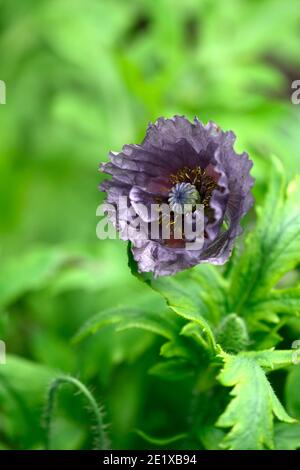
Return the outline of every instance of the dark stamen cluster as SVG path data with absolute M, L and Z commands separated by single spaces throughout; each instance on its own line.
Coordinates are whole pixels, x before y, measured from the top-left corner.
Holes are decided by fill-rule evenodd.
M 218 188 L 217 182 L 209 175 L 199 166 L 195 168 L 184 167 L 179 170 L 174 174 L 170 175 L 170 180 L 172 184 L 183 183 L 188 183 L 193 184 L 196 188 L 200 195 L 201 201 L 205 208 L 209 207 L 209 204 L 213 191 Z

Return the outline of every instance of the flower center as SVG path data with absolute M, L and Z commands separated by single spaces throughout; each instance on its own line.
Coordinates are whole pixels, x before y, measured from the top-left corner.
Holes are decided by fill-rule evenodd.
M 207 211 L 209 210 L 209 205 L 212 194 L 214 189 L 218 188 L 218 184 L 216 180 L 211 176 L 206 173 L 207 172 L 200 167 L 193 168 L 185 167 L 180 169 L 174 174 L 170 175 L 170 180 L 174 185 L 169 195 L 170 198 L 172 191 L 182 183 L 191 185 L 198 194 L 198 198 L 197 202 L 201 201 Z
M 197 202 L 200 202 L 200 197 L 199 193 L 196 188 L 193 184 L 187 183 L 181 182 L 183 183 L 178 183 L 173 186 L 168 196 L 168 201 L 171 209 L 173 212 L 182 214 L 192 209 L 190 207 L 186 207 L 186 205 L 195 206 Z

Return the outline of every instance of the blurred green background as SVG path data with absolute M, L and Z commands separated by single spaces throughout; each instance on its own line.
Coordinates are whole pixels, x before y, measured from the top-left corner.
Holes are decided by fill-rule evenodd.
M 74 375 L 91 387 L 98 401 L 104 404 L 113 448 L 142 448 L 150 445 L 133 431 L 138 428 L 150 434 L 165 436 L 184 431 L 187 424 L 186 404 L 190 401 L 190 384 L 186 381 L 173 383 L 147 373 L 158 357 L 161 340 L 150 332 L 135 330 L 116 332 L 113 325 L 109 325 L 92 337 L 75 346 L 71 340 L 84 321 L 104 308 L 126 305 L 144 305 L 164 308 L 162 300 L 132 277 L 127 266 L 126 245 L 118 241 L 97 241 L 96 236 L 96 208 L 103 198 L 97 189 L 102 177 L 97 171 L 99 163 L 106 160 L 109 150 L 119 150 L 124 143 L 140 143 L 148 122 L 178 114 L 216 121 L 223 129 L 232 129 L 238 137 L 236 149 L 248 151 L 255 163 L 253 173 L 256 178 L 255 196 L 258 203 L 263 196 L 269 170 L 271 153 L 278 155 L 290 176 L 300 170 L 300 107 L 291 103 L 291 82 L 300 78 L 300 9 L 298 0 L 230 0 L 222 1 L 202 0 L 0 0 L 0 79 L 6 82 L 7 103 L 0 106 L 0 229 L 1 233 L 0 272 L 0 338 L 6 342 L 8 357 L 7 364 L 0 367 L 0 447 L 12 449 L 39 449 L 44 447 L 44 432 L 40 423 L 49 380 L 59 371 Z M 52 448 L 90 448 L 89 418 L 79 398 L 67 389 L 60 394 L 53 435 Z

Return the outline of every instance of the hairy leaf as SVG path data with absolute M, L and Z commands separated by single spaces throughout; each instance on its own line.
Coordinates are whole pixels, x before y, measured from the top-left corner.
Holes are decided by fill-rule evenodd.
M 282 277 L 285 273 L 294 268 L 300 261 L 300 209 L 299 205 L 300 189 L 300 180 L 298 176 L 290 183 L 286 190 L 282 169 L 278 161 L 274 160 L 273 168 L 268 193 L 264 205 L 258 209 L 258 221 L 255 230 L 247 237 L 245 249 L 235 265 L 230 277 L 230 307 L 232 311 L 248 316 L 258 307 L 260 302 L 264 303 L 266 297 L 271 302 L 264 312 L 265 319 L 272 321 L 274 311 L 280 312 L 282 308 L 285 312 L 289 306 L 290 310 L 294 309 L 298 312 L 299 306 L 299 300 L 295 300 L 295 296 L 298 297 L 298 291 L 277 293 L 271 293 L 271 300 L 269 291 Z
M 151 286 L 165 298 L 170 308 L 183 318 L 196 324 L 200 330 L 198 334 L 198 340 L 213 351 L 217 353 L 218 349 L 211 325 L 217 325 L 220 319 L 222 314 L 226 309 L 226 302 L 225 298 L 226 286 L 226 282 L 213 266 L 201 265 L 173 277 L 156 279 L 151 282 Z
M 151 281 L 151 286 L 161 294 L 166 300 L 169 305 L 179 314 L 188 319 L 197 321 L 204 318 L 214 324 L 218 323 L 222 315 L 226 310 L 226 295 L 227 283 L 215 267 L 210 265 L 200 265 L 186 271 L 179 273 L 172 277 L 165 277 L 157 279 Z
M 295 422 L 286 412 L 277 398 L 262 368 L 257 360 L 253 356 L 246 353 L 241 353 L 236 356 L 224 355 L 224 367 L 218 378 L 222 385 L 233 388 L 230 394 L 233 398 L 224 412 L 217 421 L 217 426 L 231 429 L 222 442 L 222 447 L 234 450 L 251 450 L 274 449 L 274 444 L 273 433 L 274 429 L 273 420 L 274 415 L 280 420 L 289 423 Z

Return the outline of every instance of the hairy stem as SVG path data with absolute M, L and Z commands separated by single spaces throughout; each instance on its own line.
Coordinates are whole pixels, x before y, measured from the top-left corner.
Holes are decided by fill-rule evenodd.
M 104 426 L 102 413 L 94 397 L 84 384 L 83 384 L 77 379 L 70 376 L 61 376 L 57 378 L 50 384 L 45 411 L 45 419 L 46 441 L 46 449 L 49 450 L 51 442 L 51 434 L 55 402 L 55 398 L 58 390 L 62 385 L 69 384 L 73 385 L 87 400 L 89 409 L 94 419 L 94 423 L 91 427 L 95 444 L 95 449 L 99 450 L 103 450 L 107 448 L 107 441 L 106 434 L 104 430 Z

